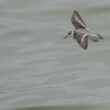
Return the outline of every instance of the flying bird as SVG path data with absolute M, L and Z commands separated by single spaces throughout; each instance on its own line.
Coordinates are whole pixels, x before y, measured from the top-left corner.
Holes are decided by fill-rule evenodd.
M 67 37 L 73 37 L 83 49 L 87 49 L 88 45 L 88 39 L 93 40 L 91 41 L 97 42 L 100 40 L 98 39 L 103 39 L 103 37 L 99 34 L 95 34 L 91 32 L 87 26 L 78 12 L 78 11 L 75 10 L 73 13 L 72 18 L 71 16 L 71 21 L 75 28 L 75 30 L 69 31 L 67 35 L 67 36 L 64 37 L 65 40 Z

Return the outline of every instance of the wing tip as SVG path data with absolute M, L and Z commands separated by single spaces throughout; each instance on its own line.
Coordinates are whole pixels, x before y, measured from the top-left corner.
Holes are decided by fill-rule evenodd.
M 74 13 L 78 13 L 78 11 L 76 10 L 74 10 Z
M 87 50 L 87 47 L 84 47 L 86 48 L 82 48 L 85 50 Z
M 74 10 L 73 13 L 73 17 L 75 14 L 79 14 L 77 10 Z

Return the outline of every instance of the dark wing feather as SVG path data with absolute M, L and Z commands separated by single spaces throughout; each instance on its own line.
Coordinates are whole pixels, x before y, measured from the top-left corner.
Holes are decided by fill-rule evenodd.
M 78 35 L 76 39 L 78 43 L 83 49 L 87 49 L 88 45 L 88 35 L 82 34 L 84 35 L 81 34 L 79 35 Z M 83 38 L 83 36 L 84 36 L 84 37 Z
M 82 42 L 81 40 L 81 46 L 83 49 L 87 49 L 88 43 L 88 37 L 86 36 L 83 40 Z
M 74 11 L 72 16 L 71 19 L 72 24 L 75 26 L 75 29 L 84 28 L 88 27 L 87 26 L 83 20 L 80 15 L 77 11 Z

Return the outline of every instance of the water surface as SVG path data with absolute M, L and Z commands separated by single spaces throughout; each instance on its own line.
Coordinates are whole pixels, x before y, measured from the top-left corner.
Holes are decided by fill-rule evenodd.
M 68 109 L 87 110 L 110 109 L 109 105 L 110 103 L 110 40 L 110 1 L 106 0 L 102 1 L 97 0 L 88 1 L 90 0 L 54 0 L 56 1 L 50 0 L 1 0 L 0 3 L 0 109 L 16 109 L 20 110 L 51 109 L 60 109 L 64 110 Z M 69 38 L 63 41 L 63 38 L 69 30 L 75 29 L 74 28 L 70 21 L 71 16 L 74 10 L 78 10 L 79 12 L 90 29 L 96 33 L 100 33 L 105 39 L 97 43 L 89 41 L 89 45 L 86 51 L 79 47 L 75 40 Z

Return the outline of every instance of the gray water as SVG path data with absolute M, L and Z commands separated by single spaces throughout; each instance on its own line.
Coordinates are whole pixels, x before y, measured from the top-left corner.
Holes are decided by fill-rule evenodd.
M 52 110 L 92 110 L 110 110 L 110 50 L 110 1 L 106 0 L 100 1 L 102 0 L 0 0 L 0 110 Z M 89 41 L 89 45 L 87 50 L 83 50 L 77 43 L 76 41 L 70 38 L 63 40 L 63 39 L 67 32 L 74 29 L 73 25 L 71 23 L 70 19 L 72 14 L 74 10 L 78 10 L 81 15 L 88 26 L 93 32 L 98 33 L 102 35 L 104 39 L 97 43 Z

